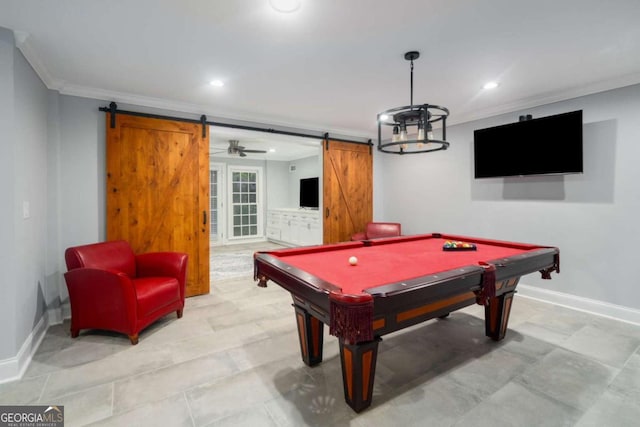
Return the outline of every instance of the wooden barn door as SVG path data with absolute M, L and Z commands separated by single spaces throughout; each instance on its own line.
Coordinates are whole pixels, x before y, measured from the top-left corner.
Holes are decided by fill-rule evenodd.
M 352 234 L 363 231 L 367 222 L 372 221 L 372 186 L 373 180 L 372 153 L 369 145 L 325 140 L 323 150 L 323 198 L 324 214 L 323 231 L 325 244 L 346 241 L 350 240 Z
M 190 296 L 209 293 L 209 192 L 208 125 L 205 130 L 198 124 L 122 114 L 117 114 L 114 129 L 110 125 L 110 115 L 107 115 L 107 212 L 106 219 L 108 240 L 124 239 L 130 243 L 136 253 L 155 251 L 179 251 L 189 254 L 187 276 L 186 295 Z

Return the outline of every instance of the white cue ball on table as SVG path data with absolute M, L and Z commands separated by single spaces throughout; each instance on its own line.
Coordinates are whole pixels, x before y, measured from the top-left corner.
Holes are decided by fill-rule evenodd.
M 357 265 L 358 260 L 357 257 L 353 256 L 352 255 L 349 259 L 349 263 L 352 265 Z

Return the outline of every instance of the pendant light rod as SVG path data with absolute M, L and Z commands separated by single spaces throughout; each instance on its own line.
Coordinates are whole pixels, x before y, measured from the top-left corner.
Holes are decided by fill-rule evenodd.
M 418 51 L 412 51 L 405 53 L 405 59 L 410 61 L 410 105 L 413 106 L 413 73 L 414 65 L 413 61 L 418 58 L 419 58 L 419 54 L 420 55 Z

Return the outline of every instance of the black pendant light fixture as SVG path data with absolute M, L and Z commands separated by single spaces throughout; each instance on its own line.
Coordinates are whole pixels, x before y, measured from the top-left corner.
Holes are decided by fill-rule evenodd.
M 446 119 L 450 113 L 446 107 L 428 104 L 413 105 L 413 61 L 419 57 L 419 51 L 410 51 L 405 54 L 405 59 L 411 61 L 411 92 L 410 105 L 390 109 L 377 114 L 378 130 L 378 150 L 386 153 L 399 154 L 413 154 L 444 150 L 448 148 L 450 143 L 446 141 Z M 441 139 L 436 139 L 433 124 L 440 122 Z M 383 134 L 390 136 L 383 140 Z M 383 126 L 387 129 L 383 132 Z

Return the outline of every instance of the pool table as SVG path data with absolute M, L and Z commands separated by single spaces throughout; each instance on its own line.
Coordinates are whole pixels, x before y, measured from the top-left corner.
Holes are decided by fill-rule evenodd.
M 433 234 L 405 236 L 364 241 L 256 252 L 254 256 L 254 276 L 260 286 L 266 286 L 269 279 L 292 293 L 302 358 L 307 365 L 314 366 L 322 362 L 323 324 L 329 325 L 329 332 L 339 340 L 345 400 L 357 413 L 371 405 L 378 344 L 382 336 L 433 318 L 444 318 L 451 312 L 476 303 L 485 306 L 485 334 L 496 342 L 504 338 L 516 287 L 521 276 L 539 271 L 544 279 L 550 279 L 552 271 L 559 273 L 559 249 L 554 247 L 445 234 Z M 454 242 L 458 243 L 457 248 L 444 248 Z M 355 265 L 349 262 L 350 257 L 356 257 Z

